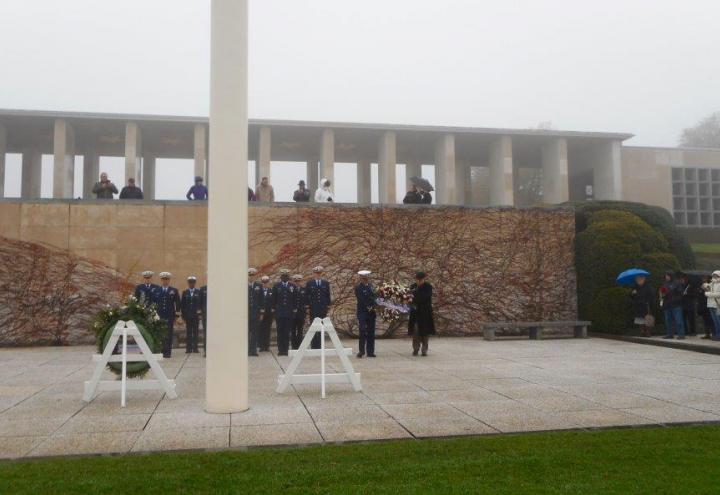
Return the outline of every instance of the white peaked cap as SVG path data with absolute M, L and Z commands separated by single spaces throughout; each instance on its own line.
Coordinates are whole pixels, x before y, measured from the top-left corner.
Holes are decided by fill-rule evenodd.
M 168 279 L 172 278 L 172 274 L 169 272 L 161 272 L 159 276 L 160 276 L 161 279 Z
M 154 276 L 154 273 L 155 272 L 147 270 L 149 271 L 144 271 L 143 270 L 142 275 L 144 278 L 148 278 Z
M 368 270 L 362 270 L 358 272 L 358 274 L 359 276 L 366 277 L 372 274 L 372 272 Z

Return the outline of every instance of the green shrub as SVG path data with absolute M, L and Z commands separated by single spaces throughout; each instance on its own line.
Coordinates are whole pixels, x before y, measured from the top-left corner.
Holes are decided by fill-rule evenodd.
M 668 271 L 676 272 L 681 270 L 680 264 L 677 258 L 673 254 L 665 252 L 655 252 L 642 255 L 637 263 L 636 267 L 643 269 L 651 273 L 649 280 L 650 284 L 657 290 L 664 281 L 664 274 Z
M 629 212 L 635 214 L 666 239 L 669 249 L 677 258 L 683 268 L 688 269 L 695 268 L 696 264 L 695 256 L 685 235 L 676 226 L 673 218 L 669 212 L 663 208 L 639 203 L 620 201 L 590 201 L 588 202 L 577 202 L 567 203 L 575 208 L 576 216 L 576 232 L 582 232 L 587 228 L 590 216 L 594 213 L 601 210 L 616 210 Z
M 633 319 L 630 295 L 630 289 L 622 287 L 608 287 L 600 290 L 589 306 L 589 317 L 592 322 L 592 330 L 598 332 L 616 334 L 627 334 L 633 326 Z

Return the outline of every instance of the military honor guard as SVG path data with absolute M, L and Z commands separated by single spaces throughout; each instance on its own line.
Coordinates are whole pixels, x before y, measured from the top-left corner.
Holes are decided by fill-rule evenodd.
M 258 345 L 261 352 L 269 352 L 271 328 L 274 316 L 274 308 L 273 303 L 274 299 L 273 294 L 273 289 L 269 286 L 270 278 L 266 276 L 261 277 L 262 291 L 262 308 L 260 314 L 260 330 L 258 340 Z
M 201 300 L 202 315 L 203 335 L 203 346 L 204 350 L 203 355 L 206 356 L 207 348 L 207 285 L 205 285 L 200 288 Z M 207 273 L 206 276 L 207 279 Z
M 248 268 L 248 275 L 249 279 L 248 284 L 248 333 L 249 339 L 248 356 L 258 356 L 258 340 L 260 328 L 260 318 L 264 303 L 263 287 L 261 282 L 255 280 L 258 270 L 254 268 Z
M 315 318 L 327 318 L 329 306 L 332 304 L 330 283 L 323 278 L 324 269 L 322 266 L 318 266 L 313 269 L 313 279 L 307 282 L 306 286 L 307 296 L 307 303 L 310 315 L 310 321 L 313 322 Z M 312 338 L 312 349 L 320 349 L 321 345 L 320 340 L 320 334 L 318 333 Z
M 153 302 L 157 308 L 158 316 L 168 324 L 168 332 L 163 347 L 163 355 L 166 359 L 171 357 L 173 342 L 174 324 L 176 316 L 180 308 L 180 299 L 178 290 L 170 285 L 172 274 L 168 272 L 160 272 L 161 285 L 154 293 Z
M 292 349 L 297 350 L 302 342 L 304 333 L 304 328 L 307 316 L 307 290 L 303 283 L 303 274 L 297 274 L 293 276 L 293 281 L 296 286 L 298 291 L 298 295 L 296 299 L 296 307 L 297 311 L 295 316 L 294 323 L 291 329 L 290 341 L 291 343 Z
M 157 284 L 152 283 L 152 279 L 155 273 L 151 271 L 145 271 L 142 273 L 143 283 L 139 284 L 135 287 L 134 296 L 141 304 L 148 305 L 152 304 L 153 294 L 159 287 Z
M 355 295 L 357 303 L 356 312 L 359 324 L 359 349 L 357 357 L 361 358 L 367 353 L 368 358 L 375 358 L 375 333 L 376 323 L 375 300 L 374 289 L 370 282 L 370 278 L 371 272 L 366 270 L 358 271 L 359 281 L 355 288 Z
M 198 353 L 199 324 L 200 316 L 202 309 L 202 295 L 199 289 L 195 288 L 197 280 L 196 276 L 189 276 L 187 279 L 188 288 L 183 291 L 180 302 L 180 308 L 182 317 L 186 325 L 186 353 Z
M 273 296 L 277 333 L 278 356 L 288 356 L 291 329 L 295 322 L 295 318 L 297 311 L 297 300 L 299 292 L 297 287 L 290 280 L 290 271 L 284 268 L 280 272 L 280 282 L 276 283 L 273 289 Z

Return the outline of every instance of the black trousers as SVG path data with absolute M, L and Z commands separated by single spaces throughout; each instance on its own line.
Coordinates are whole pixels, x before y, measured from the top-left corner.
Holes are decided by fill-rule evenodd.
M 689 309 L 683 308 L 683 315 L 685 322 L 685 330 L 687 335 L 696 335 L 696 316 L 694 308 L 687 308 Z
M 248 354 L 252 356 L 253 355 L 257 355 L 258 349 L 258 335 L 259 331 L 260 323 L 259 317 L 255 316 L 256 317 L 250 317 L 248 323 Z
M 166 336 L 163 346 L 163 356 L 170 359 L 173 345 L 174 326 L 175 318 L 173 317 L 165 320 L 168 326 L 168 330 Z
M 288 355 L 290 333 L 294 323 L 294 317 L 284 317 L 276 317 L 277 338 L 278 354 L 281 355 Z
M 194 352 L 198 352 L 199 323 L 199 318 L 196 316 L 191 316 L 185 321 L 186 325 L 186 353 Z
M 292 349 L 297 350 L 302 342 L 304 333 L 305 318 L 304 314 L 300 316 L 295 318 L 291 330 L 291 334 L 290 338 Z
M 206 356 L 207 348 L 207 317 L 204 313 L 202 318 L 203 340 L 203 345 L 204 353 L 203 351 L 204 356 Z
M 260 321 L 258 337 L 258 346 L 261 351 L 269 351 L 270 346 L 271 330 L 272 323 L 273 319 L 273 314 L 269 313 L 264 315 Z
M 366 354 L 370 356 L 375 355 L 375 341 L 376 319 L 376 314 L 372 314 L 358 315 L 359 327 L 359 354 L 364 355 Z
M 320 333 L 316 333 L 313 337 L 311 341 L 311 349 L 321 349 L 321 341 Z M 311 325 L 315 318 L 323 318 L 327 317 L 327 309 L 315 313 L 311 311 L 310 316 Z

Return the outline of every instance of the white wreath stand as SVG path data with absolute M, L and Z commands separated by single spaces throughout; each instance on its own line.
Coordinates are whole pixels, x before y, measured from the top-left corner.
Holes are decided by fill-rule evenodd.
M 316 317 L 298 349 L 289 352 L 293 357 L 286 372 L 278 377 L 277 393 L 284 393 L 291 384 L 310 384 L 321 383 L 321 397 L 326 398 L 325 387 L 326 383 L 348 383 L 352 385 L 354 391 L 358 392 L 362 390 L 360 373 L 355 373 L 348 356 L 352 355 L 352 349 L 343 347 L 330 318 L 321 319 Z M 321 374 L 295 374 L 302 360 L 306 357 L 321 357 Z M 344 368 L 344 373 L 326 373 L 325 358 L 328 356 L 338 356 Z M 321 349 L 310 349 L 312 339 L 316 333 L 320 333 Z M 329 336 L 334 348 L 325 349 L 325 335 Z
M 174 380 L 168 379 L 158 362 L 163 359 L 162 354 L 153 354 L 135 323 L 131 321 L 118 321 L 104 350 L 103 354 L 94 354 L 92 360 L 97 364 L 91 379 L 85 382 L 83 400 L 89 403 L 97 392 L 121 390 L 121 407 L 126 407 L 126 390 L 163 390 L 171 400 L 177 398 Z M 127 380 L 127 362 L 147 362 L 156 378 L 155 380 Z M 103 372 L 109 362 L 122 362 L 121 380 L 100 380 Z M 132 337 L 140 349 L 142 354 L 127 354 L 127 344 L 128 336 Z M 116 355 L 112 355 L 117 343 L 122 338 L 122 352 Z

